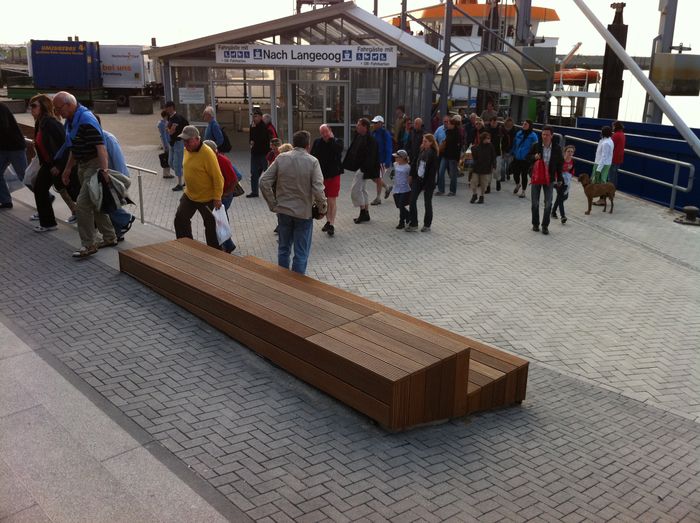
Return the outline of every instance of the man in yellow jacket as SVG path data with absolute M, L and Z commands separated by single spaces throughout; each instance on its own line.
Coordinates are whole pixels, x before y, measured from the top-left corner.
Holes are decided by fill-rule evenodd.
M 184 143 L 185 149 L 183 166 L 185 185 L 184 192 L 175 215 L 174 224 L 177 238 L 192 238 L 191 219 L 195 212 L 199 212 L 203 220 L 207 245 L 220 250 L 216 232 L 216 223 L 211 210 L 221 208 L 224 182 L 215 153 L 209 147 L 203 146 L 199 132 L 195 126 L 185 126 L 179 137 Z

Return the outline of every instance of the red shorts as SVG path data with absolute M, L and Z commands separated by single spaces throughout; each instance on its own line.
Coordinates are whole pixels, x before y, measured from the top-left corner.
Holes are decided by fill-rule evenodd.
M 340 183 L 340 174 L 331 178 L 324 179 L 324 191 L 327 198 L 338 198 L 341 184 Z

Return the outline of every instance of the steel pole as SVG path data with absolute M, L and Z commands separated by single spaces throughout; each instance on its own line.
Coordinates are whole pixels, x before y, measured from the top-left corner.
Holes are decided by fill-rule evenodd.
M 137 175 L 138 186 L 139 194 L 140 218 L 141 223 L 145 224 L 144 211 L 143 193 L 141 172 L 139 171 Z
M 700 139 L 696 136 L 659 91 L 656 87 L 645 75 L 641 69 L 632 58 L 617 41 L 607 30 L 588 7 L 583 0 L 573 0 L 573 1 L 596 29 L 610 47 L 634 76 L 643 86 L 657 105 L 669 119 L 688 143 L 699 158 L 700 156 Z
M 443 50 L 444 54 L 442 63 L 440 89 L 439 88 L 440 98 L 439 109 L 440 107 L 441 118 L 448 114 L 448 92 L 450 68 L 451 32 L 453 8 L 453 0 L 446 0 L 445 5 L 445 13 L 443 27 Z

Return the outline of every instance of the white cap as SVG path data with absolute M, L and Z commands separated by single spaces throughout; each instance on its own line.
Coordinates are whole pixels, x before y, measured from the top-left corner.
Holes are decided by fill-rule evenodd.
M 371 120 L 372 123 L 377 123 L 379 122 L 384 123 L 384 119 L 382 116 L 378 115 Z

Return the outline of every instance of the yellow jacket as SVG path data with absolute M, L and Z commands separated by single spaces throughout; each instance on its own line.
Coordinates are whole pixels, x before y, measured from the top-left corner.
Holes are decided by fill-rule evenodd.
M 201 203 L 208 202 L 214 200 L 221 200 L 224 186 L 224 180 L 219 167 L 215 153 L 207 146 L 200 143 L 199 151 L 191 152 L 185 149 L 184 156 L 183 166 L 185 186 L 184 193 L 190 200 Z

